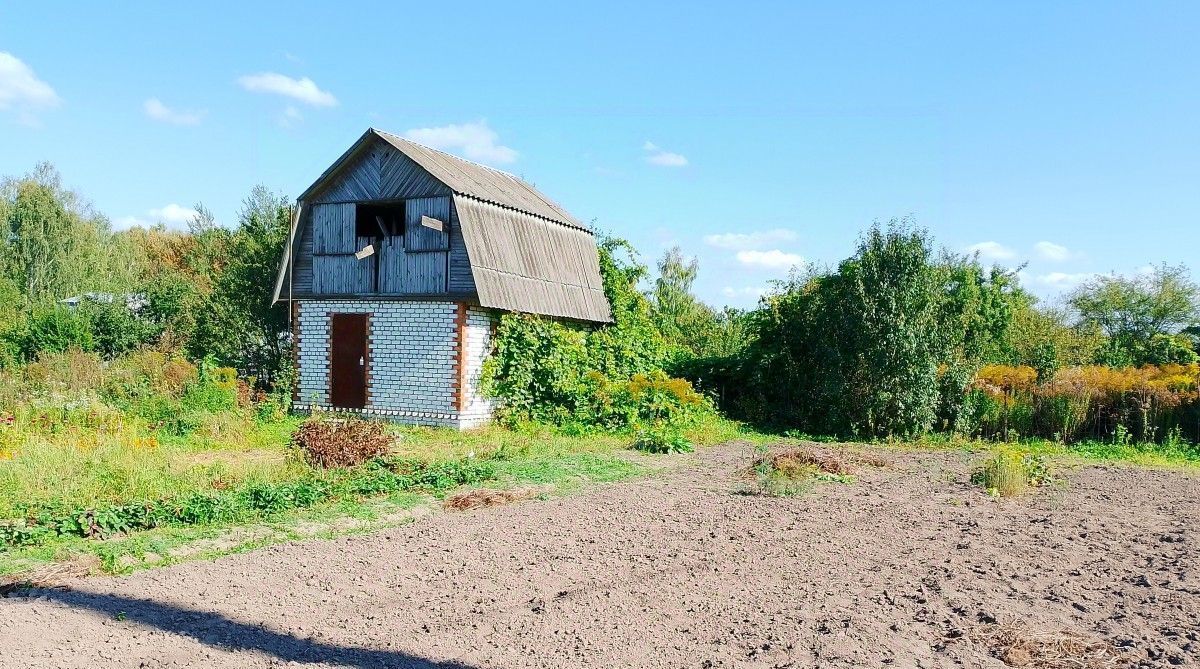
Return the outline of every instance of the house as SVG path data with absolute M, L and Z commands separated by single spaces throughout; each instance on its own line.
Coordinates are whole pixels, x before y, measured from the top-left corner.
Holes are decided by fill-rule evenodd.
M 521 312 L 586 323 L 604 323 L 612 317 L 602 286 L 593 231 L 522 179 L 371 128 L 299 197 L 275 287 L 274 301 L 289 301 L 298 377 L 293 398 L 299 411 L 318 407 L 362 412 L 409 423 L 467 428 L 489 422 L 494 404 L 480 392 L 480 372 L 501 313 Z

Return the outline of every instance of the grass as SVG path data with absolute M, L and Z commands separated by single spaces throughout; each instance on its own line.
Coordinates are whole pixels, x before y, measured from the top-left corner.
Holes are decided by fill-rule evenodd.
M 259 422 L 245 416 L 213 414 L 188 436 L 157 433 L 135 420 L 116 421 L 112 430 L 67 425 L 52 432 L 27 431 L 9 457 L 0 461 L 0 519 L 21 517 L 22 509 L 44 505 L 60 508 L 111 505 L 140 500 L 181 498 L 191 494 L 229 493 L 263 484 L 288 484 L 311 479 L 315 472 L 303 460 L 289 455 L 288 440 L 300 419 L 288 418 Z M 384 495 L 342 495 L 305 508 L 258 512 L 232 520 L 165 526 L 92 538 L 59 535 L 41 545 L 0 547 L 0 576 L 35 573 L 51 564 L 83 564 L 107 574 L 248 550 L 264 545 L 311 536 L 330 536 L 367 531 L 406 520 L 405 511 L 433 503 L 450 490 L 428 489 L 419 493 L 402 491 Z M 557 494 L 566 494 L 585 484 L 612 482 L 653 472 L 653 458 L 629 452 L 631 436 L 603 433 L 570 436 L 544 426 L 528 425 L 513 429 L 493 427 L 462 433 L 453 430 L 395 426 L 390 428 L 397 438 L 392 456 L 433 464 L 485 460 L 495 475 L 482 485 L 502 489 L 531 484 L 548 486 Z M 713 418 L 688 431 L 688 438 L 701 445 L 754 436 L 729 421 Z

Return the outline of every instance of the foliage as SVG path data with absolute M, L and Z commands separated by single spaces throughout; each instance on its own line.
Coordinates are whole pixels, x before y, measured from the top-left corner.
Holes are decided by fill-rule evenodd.
M 1044 455 L 1031 453 L 1018 449 L 1007 447 L 999 447 L 994 449 L 985 463 L 971 473 L 971 483 L 984 487 L 992 496 L 1003 497 L 1017 496 L 1031 487 L 1036 487 L 1055 482 L 1055 478 Z
M 193 357 L 212 355 L 219 361 L 269 384 L 286 371 L 288 353 L 287 314 L 283 306 L 270 304 L 280 254 L 289 233 L 292 209 L 286 197 L 274 194 L 259 185 L 244 202 L 239 217 L 239 226 L 231 235 L 216 227 L 203 227 L 197 236 L 200 243 L 224 247 L 224 265 L 213 280 L 212 291 L 203 302 L 204 309 L 197 314 L 188 349 Z
M 658 274 L 649 297 L 655 322 L 671 351 L 672 364 L 679 363 L 698 357 L 723 357 L 735 355 L 746 346 L 747 324 L 744 312 L 728 307 L 717 311 L 700 301 L 693 294 L 692 289 L 698 270 L 697 259 L 686 260 L 677 246 L 664 253 L 657 266 Z
M 498 414 L 510 426 L 528 420 L 583 428 L 632 429 L 658 423 L 675 423 L 709 407 L 686 381 L 670 379 L 661 369 L 667 358 L 667 345 L 652 320 L 650 304 L 636 285 L 647 273 L 626 241 L 608 238 L 600 242 L 600 264 L 606 295 L 612 308 L 613 323 L 590 330 L 541 317 L 519 314 L 504 314 L 497 329 L 495 349 L 484 366 L 484 389 L 503 401 Z
M 686 453 L 694 451 L 694 446 L 678 429 L 662 424 L 649 427 L 638 431 L 633 446 L 636 449 L 651 453 L 661 454 L 680 453 Z
M 90 322 L 84 315 L 63 307 L 56 307 L 37 309 L 25 319 L 13 330 L 6 334 L 6 339 L 11 343 L 16 354 L 24 361 L 35 360 L 41 353 L 61 353 L 71 350 L 77 350 L 87 352 L 94 350 L 96 344 Z
M 248 521 L 291 509 L 308 507 L 330 499 L 418 490 L 436 492 L 467 484 L 475 484 L 495 477 L 489 465 L 473 461 L 429 463 L 403 459 L 378 459 L 358 468 L 327 476 L 314 474 L 294 480 L 274 483 L 254 483 L 239 489 L 200 491 L 183 496 L 119 504 L 64 508 L 51 505 L 25 508 L 20 518 L 0 520 L 0 546 L 25 546 L 43 543 L 56 536 L 101 537 L 170 525 L 199 525 Z
M 1187 328 L 1200 324 L 1200 287 L 1192 280 L 1186 267 L 1163 264 L 1148 272 L 1129 277 L 1111 275 L 1098 277 L 1084 284 L 1071 294 L 1069 300 L 1082 325 L 1092 325 L 1102 330 L 1109 339 L 1100 361 L 1111 366 L 1139 365 L 1148 363 L 1191 362 L 1196 359 L 1188 338 L 1173 338 Z
M 1071 367 L 1060 370 L 1050 379 L 1040 382 L 1033 368 L 990 365 L 980 370 L 970 391 L 979 404 L 979 433 L 984 436 L 995 436 L 1007 440 L 1016 435 L 1051 437 L 1067 443 L 1087 439 L 1109 439 L 1122 431 L 1146 444 L 1170 438 L 1200 440 L 1200 364 L 1193 364 L 1115 368 L 1100 366 Z
M 943 423 L 954 425 L 963 411 L 962 390 L 972 368 L 1003 345 L 1015 291 L 1008 274 L 983 271 L 976 259 L 934 254 L 931 237 L 905 220 L 872 227 L 862 238 L 857 253 L 832 272 L 817 271 L 789 278 L 752 316 L 754 338 L 741 367 L 750 392 L 733 408 L 752 420 L 783 426 L 802 426 L 810 432 L 872 436 L 911 435 L 931 430 L 940 414 Z M 943 372 L 945 392 L 939 396 L 939 369 Z
M 342 418 L 331 418 L 318 413 L 302 423 L 292 437 L 292 446 L 299 451 L 307 462 L 314 467 L 326 468 L 355 466 L 387 453 L 393 440 L 380 422 L 348 417 Z

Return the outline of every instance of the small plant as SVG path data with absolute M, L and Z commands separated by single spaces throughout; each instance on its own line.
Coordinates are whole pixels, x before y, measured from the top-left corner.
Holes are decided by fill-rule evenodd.
M 677 430 L 666 425 L 656 425 L 656 426 L 638 431 L 633 448 L 651 453 L 663 454 L 692 452 L 694 448 L 693 444 Z
M 856 480 L 849 464 L 836 452 L 803 448 L 793 448 L 772 452 L 768 446 L 759 446 L 754 451 L 744 477 L 752 482 L 739 490 L 744 493 L 772 496 L 790 496 L 809 491 L 817 482 L 852 483 Z
M 386 454 L 389 450 L 393 440 L 381 423 L 353 418 L 333 419 L 317 413 L 303 422 L 292 437 L 292 444 L 311 466 L 323 468 L 356 466 Z
M 972 473 L 970 482 L 985 488 L 990 495 L 997 497 L 1013 497 L 1021 494 L 1031 487 L 1039 487 L 1056 481 L 1051 471 L 1048 461 L 1044 455 L 1030 453 L 1007 447 L 996 448 L 985 464 Z

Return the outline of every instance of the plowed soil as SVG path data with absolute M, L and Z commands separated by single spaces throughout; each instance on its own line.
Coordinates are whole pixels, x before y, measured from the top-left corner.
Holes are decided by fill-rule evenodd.
M 799 496 L 782 498 L 734 494 L 749 447 L 731 443 L 690 456 L 672 456 L 663 472 L 647 479 L 587 488 L 573 495 L 433 516 L 371 535 L 285 544 L 206 562 L 194 562 L 117 577 L 89 578 L 0 600 L 0 667 L 261 667 L 281 665 L 372 667 L 986 667 L 1200 666 L 1200 479 L 1191 474 L 1110 466 L 1067 469 L 1068 483 L 1014 500 L 994 500 L 968 482 L 972 456 L 955 452 L 886 452 L 888 467 L 860 466 L 852 483 L 824 483 Z

